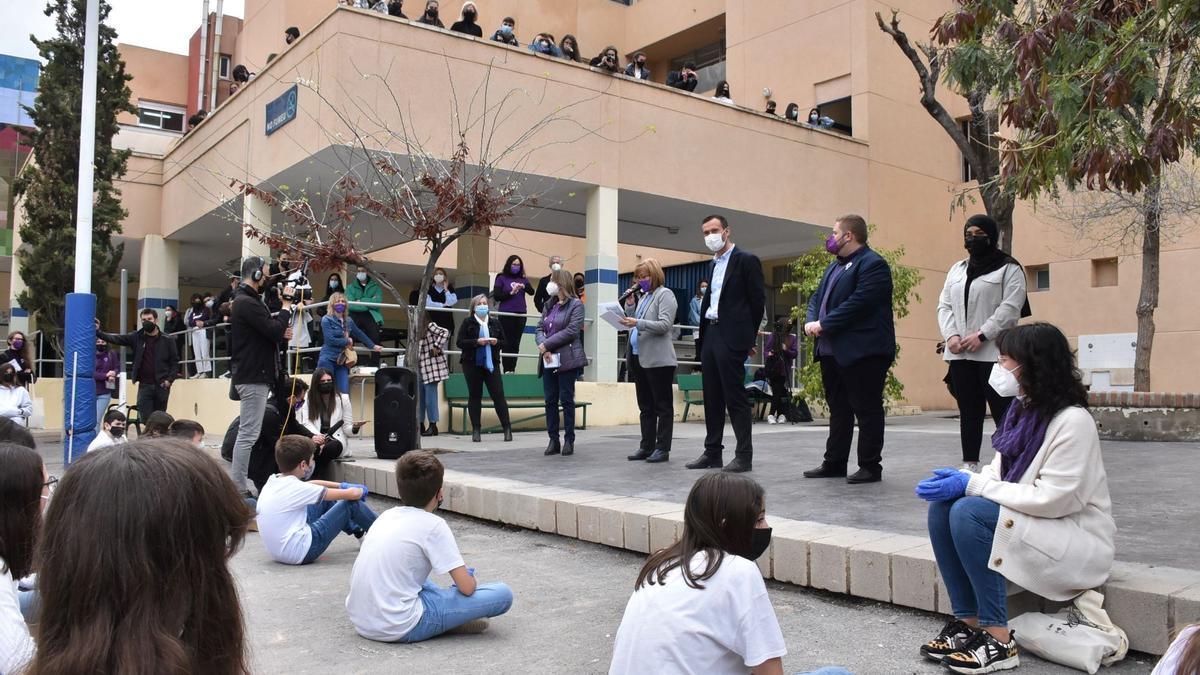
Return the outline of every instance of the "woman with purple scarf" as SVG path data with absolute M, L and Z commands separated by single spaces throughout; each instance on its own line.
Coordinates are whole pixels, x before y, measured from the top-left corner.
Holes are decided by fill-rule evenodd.
M 542 318 L 538 325 L 535 336 L 540 356 L 538 372 L 543 381 L 547 430 L 550 440 L 544 455 L 572 456 L 575 436 L 575 384 L 579 374 L 588 362 L 583 348 L 582 337 L 584 318 L 584 306 L 577 296 L 571 273 L 562 268 L 551 273 L 547 288 L 549 298 L 544 306 Z M 559 441 L 559 404 L 562 408 L 563 428 L 563 441 Z
M 1016 397 L 991 441 L 997 452 L 991 463 L 977 472 L 941 468 L 917 486 L 916 494 L 929 502 L 928 525 L 933 550 L 953 608 L 954 617 L 936 638 L 921 647 L 921 654 L 959 673 L 985 673 L 1019 666 L 1016 644 L 1007 626 L 1006 598 L 1008 582 L 1054 601 L 1064 602 L 1107 581 L 1113 560 L 1115 526 L 1096 425 L 1087 409 L 1087 396 L 1068 341 L 1059 329 L 1043 322 L 1008 329 L 997 336 L 999 356 L 988 382 L 998 395 Z
M 500 345 L 502 351 L 507 354 L 518 354 L 527 321 L 527 296 L 535 295 L 535 287 L 527 278 L 522 259 L 516 255 L 510 255 L 496 277 L 492 295 L 498 304 L 496 308 L 498 312 L 517 314 L 522 316 L 503 316 L 499 317 L 506 341 Z M 514 372 L 516 368 L 517 356 L 503 356 L 503 372 Z

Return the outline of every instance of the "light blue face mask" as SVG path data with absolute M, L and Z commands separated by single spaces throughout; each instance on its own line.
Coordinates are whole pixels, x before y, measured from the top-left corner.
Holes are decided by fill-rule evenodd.
M 482 318 L 487 316 L 489 312 L 488 306 L 484 305 L 479 305 L 475 307 L 475 312 L 476 316 Z
M 513 31 L 513 27 L 508 25 L 501 25 L 500 32 L 505 35 L 511 35 Z

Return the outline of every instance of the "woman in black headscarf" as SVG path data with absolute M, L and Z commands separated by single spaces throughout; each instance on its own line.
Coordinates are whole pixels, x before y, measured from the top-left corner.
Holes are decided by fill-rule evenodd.
M 1018 262 L 998 247 L 999 227 L 988 215 L 978 214 L 968 219 L 964 227 L 964 245 L 970 257 L 955 264 L 948 272 L 938 307 L 939 327 L 946 344 L 943 357 L 949 364 L 950 383 L 958 404 L 960 416 L 960 432 L 964 467 L 973 470 L 978 466 L 985 411 L 989 407 L 995 424 L 1000 427 L 1012 399 L 998 395 L 987 380 L 999 355 L 994 340 L 1001 331 L 1014 326 L 1021 317 L 1029 315 L 1024 270 Z

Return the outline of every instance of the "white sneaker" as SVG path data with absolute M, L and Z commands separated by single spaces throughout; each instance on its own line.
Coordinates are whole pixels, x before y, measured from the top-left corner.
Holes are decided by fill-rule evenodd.
M 768 424 L 772 425 L 777 424 L 777 421 L 776 416 L 772 415 L 767 415 L 766 420 Z
M 979 462 L 964 462 L 960 468 L 961 471 L 965 471 L 973 473 L 979 473 Z

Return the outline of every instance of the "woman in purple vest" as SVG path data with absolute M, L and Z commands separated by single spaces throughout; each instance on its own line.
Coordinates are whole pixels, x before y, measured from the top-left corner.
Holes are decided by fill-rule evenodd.
M 500 345 L 504 354 L 515 354 L 519 351 L 527 320 L 527 296 L 535 295 L 535 287 L 527 278 L 522 259 L 516 255 L 510 255 L 495 280 L 493 295 L 498 304 L 496 308 L 498 312 L 517 314 L 522 316 L 504 316 L 498 317 L 505 337 L 505 343 Z M 514 372 L 516 368 L 517 356 L 503 356 L 503 372 Z

